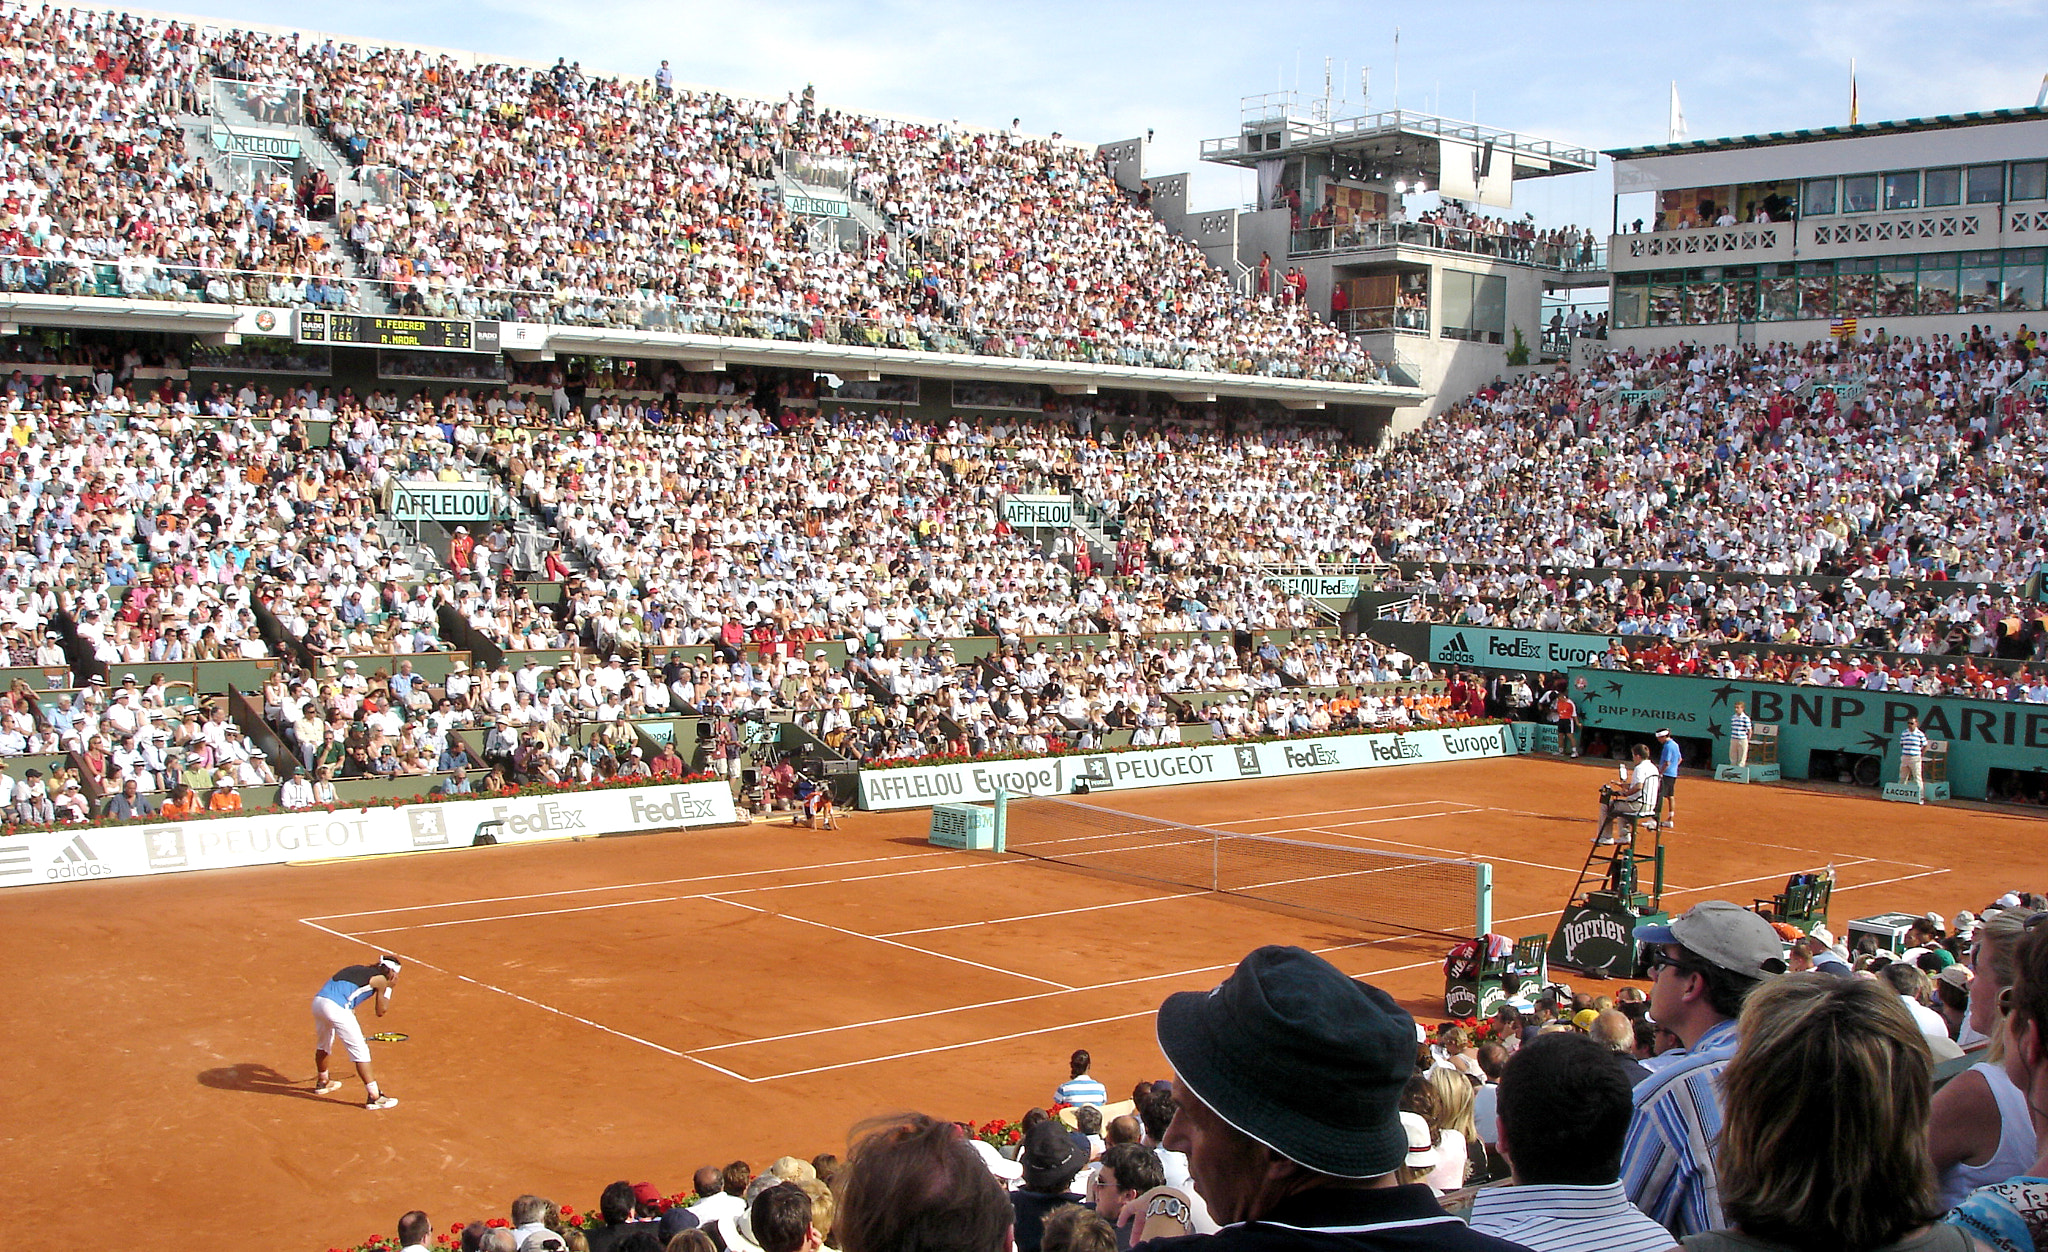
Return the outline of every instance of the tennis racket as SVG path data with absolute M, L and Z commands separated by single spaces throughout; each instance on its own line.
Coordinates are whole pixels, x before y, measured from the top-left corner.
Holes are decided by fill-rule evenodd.
M 381 1042 L 394 1042 L 405 1041 L 409 1036 L 406 1032 L 387 1031 L 370 1034 L 365 1037 L 370 1041 Z

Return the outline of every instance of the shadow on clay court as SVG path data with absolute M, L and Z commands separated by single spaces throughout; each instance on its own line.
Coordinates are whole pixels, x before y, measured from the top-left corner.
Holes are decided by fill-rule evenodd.
M 230 1090 L 335 1103 L 333 1097 L 316 1095 L 306 1081 L 289 1079 L 266 1063 L 244 1063 L 202 1071 L 197 1079 L 201 1085 L 220 1090 Z

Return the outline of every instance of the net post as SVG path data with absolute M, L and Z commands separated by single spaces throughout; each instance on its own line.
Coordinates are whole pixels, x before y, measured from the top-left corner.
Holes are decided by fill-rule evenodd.
M 1478 862 L 1476 878 L 1476 937 L 1483 941 L 1492 930 L 1493 920 L 1493 867 L 1488 862 Z
M 993 826 L 993 843 L 994 851 L 1001 854 L 1006 852 L 1007 819 L 1007 792 L 999 787 L 994 793 L 993 800 L 994 821 Z

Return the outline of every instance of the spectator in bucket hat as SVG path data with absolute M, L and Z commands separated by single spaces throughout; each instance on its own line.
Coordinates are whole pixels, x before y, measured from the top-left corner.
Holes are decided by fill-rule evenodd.
M 1510 1252 L 1517 1246 L 1473 1231 L 1441 1208 L 1426 1186 L 1397 1181 L 1410 1149 L 1399 1115 L 1399 1095 L 1416 1062 L 1415 1023 L 1384 991 L 1350 978 L 1318 956 L 1296 947 L 1266 946 L 1248 955 L 1226 981 L 1210 991 L 1176 993 L 1163 1003 L 1156 1022 L 1159 1045 L 1176 1072 L 1173 1088 L 1177 1111 L 1161 1146 L 1186 1155 L 1193 1180 L 1221 1231 L 1145 1242 L 1150 1252 L 1267 1252 L 1278 1249 L 1360 1252 L 1448 1249 L 1457 1252 Z

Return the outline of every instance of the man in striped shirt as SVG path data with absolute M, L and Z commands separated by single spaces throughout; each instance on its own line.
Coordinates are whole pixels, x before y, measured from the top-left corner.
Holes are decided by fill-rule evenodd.
M 1746 766 L 1750 740 L 1753 728 L 1752 719 L 1747 715 L 1745 702 L 1737 701 L 1728 727 L 1729 745 L 1729 764 L 1739 767 Z
M 1509 1059 L 1501 1074 L 1497 1111 L 1498 1147 L 1511 1166 L 1513 1186 L 1482 1188 L 1475 1196 L 1469 1223 L 1474 1230 L 1506 1239 L 1537 1252 L 1666 1252 L 1673 1237 L 1628 1200 L 1618 1179 L 1622 1149 L 1632 1118 L 1631 1082 L 1618 1054 L 1586 1034 L 1562 1033 L 1539 1036 Z
M 1916 715 L 1909 715 L 1906 726 L 1899 734 L 1899 782 L 1903 784 L 1910 783 L 1921 791 L 1918 803 L 1924 804 L 1923 760 L 1928 746 L 1928 738 L 1921 729 Z
M 1629 1199 L 1678 1238 L 1726 1226 L 1712 1146 L 1723 1124 L 1719 1078 L 1736 1051 L 1736 1021 L 1746 994 L 1766 977 L 1786 971 L 1783 942 L 1764 918 L 1729 901 L 1703 901 L 1665 924 L 1645 923 L 1634 928 L 1635 940 L 1649 945 L 1653 965 L 1650 1017 L 1686 1045 L 1687 1053 L 1634 1088 L 1635 1111 L 1622 1159 L 1622 1182 Z

